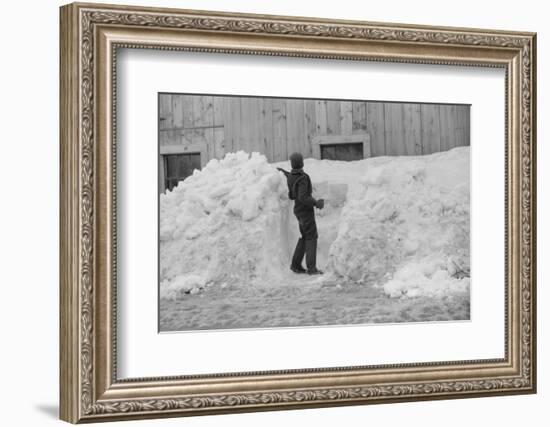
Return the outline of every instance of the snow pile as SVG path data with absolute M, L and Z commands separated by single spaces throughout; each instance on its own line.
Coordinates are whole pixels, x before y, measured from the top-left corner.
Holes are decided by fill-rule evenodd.
M 160 197 L 160 264 L 161 296 L 165 298 L 175 298 L 183 292 L 195 292 L 209 283 L 222 284 L 243 282 L 249 283 L 279 276 L 288 269 L 288 255 L 286 237 L 288 225 L 288 202 L 286 179 L 273 166 L 268 164 L 265 156 L 255 153 L 251 155 L 241 152 L 227 154 L 223 160 L 211 160 L 201 171 L 195 170 L 193 175 Z
M 469 187 L 469 147 L 461 147 L 446 152 L 423 156 L 374 159 L 357 162 L 364 164 L 362 176 L 357 185 L 351 186 L 342 212 L 337 236 L 330 248 L 328 268 L 338 276 L 348 280 L 382 284 L 385 292 L 391 296 L 447 295 L 451 293 L 469 291 L 470 232 L 469 215 L 470 194 Z
M 304 169 L 312 178 L 314 197 L 326 199 L 325 209 L 315 211 L 319 234 L 317 266 L 326 271 L 323 281 L 336 279 L 340 285 L 350 281 L 381 286 L 390 297 L 440 296 L 469 291 L 470 259 L 470 186 L 469 147 L 459 147 L 446 152 L 414 157 L 380 157 L 350 162 L 306 159 Z M 202 171 L 198 171 L 160 198 L 160 262 L 161 298 L 176 298 L 183 293 L 194 293 L 209 285 L 224 287 L 228 284 L 276 286 L 300 281 L 300 277 L 289 272 L 290 257 L 299 236 L 298 225 L 292 211 L 293 203 L 288 201 L 286 179 L 275 167 L 280 166 L 290 171 L 289 161 L 270 165 L 262 154 L 229 153 L 223 160 L 211 160 Z
M 455 262 L 451 260 L 445 261 L 446 256 L 432 256 L 418 261 L 412 260 L 406 263 L 396 271 L 392 279 L 383 285 L 384 291 L 391 297 L 397 297 L 436 296 L 443 296 L 458 293 L 468 292 L 470 283 L 469 277 L 464 277 L 464 272 L 457 268 Z

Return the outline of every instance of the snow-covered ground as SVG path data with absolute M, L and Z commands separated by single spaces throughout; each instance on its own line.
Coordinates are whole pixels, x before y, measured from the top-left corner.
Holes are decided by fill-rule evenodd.
M 381 288 L 357 283 L 316 282 L 303 276 L 289 282 L 284 286 L 267 287 L 253 286 L 244 288 L 237 285 L 227 285 L 224 289 L 214 286 L 208 286 L 199 293 L 175 299 L 160 299 L 160 323 L 161 331 L 172 331 L 303 326 L 340 325 L 407 322 L 450 321 L 470 319 L 470 302 L 467 294 L 456 293 L 443 296 L 428 296 L 409 298 L 390 298 Z
M 288 271 L 290 257 L 298 236 L 298 229 L 287 194 L 286 179 L 275 167 L 291 168 L 287 162 L 272 165 L 260 154 L 231 153 L 221 160 L 213 160 L 160 199 L 160 228 L 161 330 L 223 327 L 221 307 L 231 306 L 243 322 L 226 321 L 226 327 L 265 327 L 277 325 L 295 326 L 309 324 L 350 323 L 469 319 L 469 147 L 461 147 L 442 153 L 413 157 L 381 157 L 352 162 L 306 159 L 304 169 L 312 178 L 315 197 L 326 198 L 325 209 L 316 211 L 319 234 L 318 266 L 327 273 L 319 277 L 302 277 Z M 448 306 L 447 315 L 404 317 L 398 314 L 401 306 L 415 306 L 419 314 L 428 304 L 430 313 L 439 306 Z M 389 314 L 377 317 L 372 305 L 375 300 L 377 310 L 386 310 Z M 456 311 L 447 302 L 456 300 Z M 266 310 L 275 314 L 265 317 Z

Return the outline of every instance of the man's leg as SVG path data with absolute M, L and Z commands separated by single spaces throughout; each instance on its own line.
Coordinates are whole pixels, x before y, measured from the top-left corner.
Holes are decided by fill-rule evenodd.
M 307 273 L 312 274 L 319 272 L 316 266 L 317 239 L 310 239 L 305 242 L 306 259 Z
M 304 273 L 307 271 L 302 267 L 302 263 L 305 253 L 305 231 L 303 227 L 303 224 L 300 217 L 296 216 L 299 225 L 300 237 L 298 241 L 292 258 L 291 265 L 290 269 L 295 273 Z
M 305 253 L 305 241 L 302 237 L 298 240 L 292 259 L 291 270 L 296 273 L 304 273 L 307 271 L 302 267 L 302 263 Z
M 317 269 L 316 262 L 317 246 L 317 242 L 318 236 L 314 213 L 312 212 L 304 218 L 303 225 L 305 240 L 306 265 L 308 274 L 323 274 L 323 272 Z

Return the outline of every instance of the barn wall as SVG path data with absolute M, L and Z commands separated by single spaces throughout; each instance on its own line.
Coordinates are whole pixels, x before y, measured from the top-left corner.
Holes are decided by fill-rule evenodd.
M 321 135 L 348 135 L 370 133 L 371 156 L 394 155 L 415 155 L 428 154 L 470 144 L 469 119 L 469 106 L 461 105 L 375 102 L 298 99 L 161 94 L 159 98 L 159 124 L 161 153 L 164 147 L 172 149 L 179 146 L 185 151 L 200 151 L 206 154 L 203 164 L 211 158 L 221 158 L 225 153 L 239 150 L 258 151 L 266 155 L 270 162 L 286 160 L 292 152 L 299 151 L 309 158 L 312 154 L 312 138 Z

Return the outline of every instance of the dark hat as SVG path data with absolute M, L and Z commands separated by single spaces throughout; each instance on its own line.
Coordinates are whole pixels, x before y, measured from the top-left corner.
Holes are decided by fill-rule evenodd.
M 303 158 L 302 154 L 296 152 L 290 155 L 291 168 L 295 169 L 302 169 L 304 165 Z

